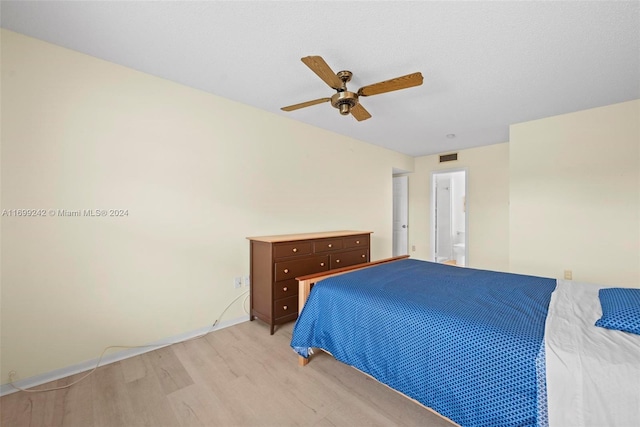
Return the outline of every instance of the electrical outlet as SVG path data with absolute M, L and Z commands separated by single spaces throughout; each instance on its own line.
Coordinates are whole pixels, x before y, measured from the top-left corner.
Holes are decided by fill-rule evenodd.
M 568 280 L 572 280 L 572 270 L 564 270 L 564 279 Z
M 237 288 L 241 288 L 242 284 L 242 277 L 235 277 L 234 280 L 234 287 Z
M 251 286 L 250 285 L 250 276 L 248 275 L 247 274 L 244 278 L 244 285 L 247 287 Z

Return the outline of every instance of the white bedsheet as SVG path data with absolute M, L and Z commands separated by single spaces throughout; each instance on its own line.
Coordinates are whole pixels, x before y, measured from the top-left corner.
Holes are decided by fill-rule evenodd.
M 545 340 L 549 425 L 553 427 L 583 426 L 612 427 L 640 427 L 640 335 L 610 330 L 593 326 L 602 313 L 597 291 L 606 286 L 558 280 L 558 285 L 552 296 L 545 328 Z

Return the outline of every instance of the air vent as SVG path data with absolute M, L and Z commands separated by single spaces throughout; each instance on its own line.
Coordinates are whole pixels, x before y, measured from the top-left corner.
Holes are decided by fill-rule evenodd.
M 453 154 L 449 154 L 441 155 L 439 156 L 440 162 L 440 163 L 454 161 L 458 160 L 458 153 L 451 153 Z

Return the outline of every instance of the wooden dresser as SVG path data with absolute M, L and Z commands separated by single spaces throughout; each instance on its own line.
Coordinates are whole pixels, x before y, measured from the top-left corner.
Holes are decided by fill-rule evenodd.
M 298 285 L 296 277 L 362 263 L 370 261 L 370 231 L 335 231 L 328 232 L 252 237 L 247 238 L 250 242 L 250 320 L 257 318 L 270 325 L 270 334 L 274 333 L 275 326 L 297 319 L 298 310 Z

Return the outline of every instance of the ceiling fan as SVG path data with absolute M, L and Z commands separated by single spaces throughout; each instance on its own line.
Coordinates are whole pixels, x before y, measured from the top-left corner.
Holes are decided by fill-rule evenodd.
M 422 73 L 418 72 L 373 84 L 362 87 L 356 92 L 347 91 L 346 83 L 350 81 L 353 73 L 349 71 L 341 71 L 334 73 L 321 56 L 309 56 L 301 58 L 302 62 L 306 65 L 327 84 L 332 88 L 336 90 L 336 94 L 329 98 L 322 98 L 280 108 L 284 111 L 291 111 L 330 101 L 332 106 L 338 109 L 342 115 L 352 114 L 355 119 L 359 121 L 365 120 L 371 117 L 370 113 L 359 103 L 359 97 L 364 97 L 412 87 L 421 85 L 423 81 Z

